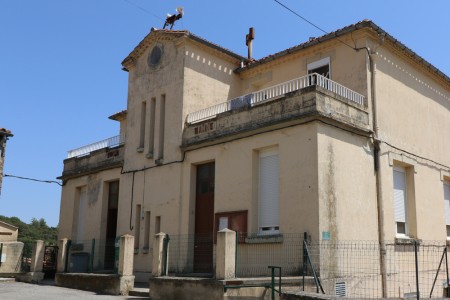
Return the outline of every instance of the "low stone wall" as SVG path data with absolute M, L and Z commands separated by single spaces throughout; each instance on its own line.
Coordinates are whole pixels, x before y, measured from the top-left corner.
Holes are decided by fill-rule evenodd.
M 203 278 L 179 277 L 152 277 L 149 282 L 151 300 L 194 300 L 198 299 L 219 300 L 237 300 L 248 299 L 271 300 L 271 290 L 268 286 L 270 282 L 270 278 L 253 278 L 226 280 L 207 279 Z M 290 286 L 294 283 L 298 286 L 298 278 L 293 281 L 286 280 L 283 287 Z M 275 299 L 279 299 L 278 294 Z
M 121 276 L 116 274 L 112 275 L 98 274 L 72 273 L 57 273 L 55 277 L 55 284 L 58 286 L 89 291 L 91 291 L 102 294 L 117 295 L 128 295 L 129 291 L 134 288 L 134 276 Z
M 210 279 L 170 277 L 156 277 L 150 279 L 150 298 L 153 300 L 169 300 L 174 299 L 181 300 L 208 299 L 214 300 L 219 299 L 223 299 L 224 291 L 223 285 L 216 280 Z
M 280 299 L 287 300 L 322 300 L 339 299 L 337 298 L 339 297 L 322 294 L 305 292 L 290 292 L 286 293 L 283 293 Z

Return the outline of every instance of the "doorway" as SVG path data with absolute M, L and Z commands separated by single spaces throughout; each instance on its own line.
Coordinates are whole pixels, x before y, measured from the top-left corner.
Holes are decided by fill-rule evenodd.
M 214 207 L 215 163 L 211 162 L 197 166 L 196 183 L 195 221 L 194 255 L 194 273 L 207 273 L 209 274 L 213 272 L 213 240 L 214 218 Z
M 115 243 L 117 227 L 118 202 L 119 194 L 119 181 L 113 181 L 109 182 L 108 189 L 108 202 L 107 221 L 105 243 L 104 270 L 113 270 L 115 261 Z

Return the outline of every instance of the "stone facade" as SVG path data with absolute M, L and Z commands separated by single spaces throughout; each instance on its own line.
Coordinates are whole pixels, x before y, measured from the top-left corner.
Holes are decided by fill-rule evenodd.
M 120 180 L 116 236 L 128 234 L 135 236 L 134 271 L 137 279 L 145 280 L 151 276 L 153 262 L 157 261 L 152 244 L 153 236 L 160 232 L 176 235 L 194 235 L 198 228 L 196 224 L 206 218 L 213 220 L 209 228 L 211 233 L 227 228 L 264 237 L 269 232 L 273 241 L 283 244 L 282 235 L 307 232 L 313 240 L 338 242 L 348 240 L 391 241 L 398 239 L 447 240 L 446 199 L 445 185 L 450 182 L 450 160 L 446 150 L 450 148 L 450 140 L 443 138 L 450 129 L 450 79 L 370 21 L 364 21 L 259 60 L 251 61 L 185 31 L 152 30 L 122 63 L 129 75 L 127 113 L 121 120 L 121 134 L 126 136 L 126 142 L 108 168 L 94 158 L 108 150 L 66 161 L 63 177 L 67 181 L 63 189 L 61 203 L 60 237 L 75 238 L 78 214 L 77 195 L 83 186 L 87 187 L 91 209 L 86 214 L 86 238 L 103 237 L 106 226 L 106 192 L 108 181 Z M 261 167 L 268 156 L 276 159 L 277 180 L 275 224 L 262 224 Z M 214 162 L 213 207 L 211 215 L 204 218 L 197 213 L 199 192 L 203 187 L 198 185 L 201 167 Z M 401 168 L 405 174 L 404 222 L 396 218 L 394 175 L 395 168 Z M 245 239 L 245 246 L 254 240 L 263 245 L 265 239 Z M 291 82 L 301 82 L 302 86 L 293 89 Z M 324 69 L 323 76 L 310 74 Z

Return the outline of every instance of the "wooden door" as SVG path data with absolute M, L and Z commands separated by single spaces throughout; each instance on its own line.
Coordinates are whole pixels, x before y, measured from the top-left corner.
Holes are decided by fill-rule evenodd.
M 195 228 L 194 251 L 194 273 L 212 273 L 213 269 L 213 241 L 214 219 L 214 194 L 215 162 L 201 165 L 197 167 L 195 218 Z

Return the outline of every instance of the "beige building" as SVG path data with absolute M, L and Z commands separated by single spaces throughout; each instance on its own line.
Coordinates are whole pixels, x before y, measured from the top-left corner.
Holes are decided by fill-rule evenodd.
M 276 243 L 282 247 L 284 236 L 306 232 L 314 241 L 391 241 L 401 243 L 414 239 L 446 241 L 450 236 L 450 141 L 444 137 L 450 129 L 450 78 L 370 21 L 365 20 L 258 60 L 242 57 L 186 31 L 152 30 L 121 63 L 129 74 L 127 110 L 110 117 L 121 122 L 120 137 L 115 143 L 108 140 L 74 150 L 64 164 L 59 236 L 74 240 L 107 239 L 126 234 L 135 235 L 134 272 L 138 281 L 149 277 L 152 269 L 152 241 L 155 234 L 161 231 L 173 236 L 209 236 L 205 243 L 193 246 L 191 273 L 210 273 L 214 267 L 214 232 L 225 227 L 241 232 L 239 243 L 244 245 Z
M 18 228 L 12 225 L 5 222 L 0 221 L 0 242 L 16 242 L 18 237 Z

